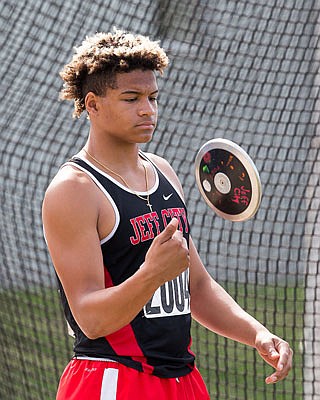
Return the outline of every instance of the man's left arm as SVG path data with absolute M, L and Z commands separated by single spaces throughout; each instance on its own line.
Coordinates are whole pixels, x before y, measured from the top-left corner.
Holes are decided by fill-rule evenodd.
M 220 335 L 253 347 L 257 350 L 261 357 L 277 371 L 266 378 L 266 383 L 274 383 L 285 378 L 288 374 L 292 366 L 292 357 L 293 353 L 288 343 L 282 339 L 273 334 L 264 326 L 240 307 L 235 301 L 209 274 L 206 270 L 202 262 L 191 238 L 190 239 L 190 280 L 191 310 L 193 318 L 208 329 Z

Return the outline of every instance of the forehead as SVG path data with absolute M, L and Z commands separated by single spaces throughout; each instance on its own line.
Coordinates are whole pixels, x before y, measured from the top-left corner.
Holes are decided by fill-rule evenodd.
M 134 70 L 130 72 L 120 73 L 116 73 L 116 91 L 124 92 L 125 91 L 149 92 L 153 92 L 158 90 L 155 72 L 151 70 Z

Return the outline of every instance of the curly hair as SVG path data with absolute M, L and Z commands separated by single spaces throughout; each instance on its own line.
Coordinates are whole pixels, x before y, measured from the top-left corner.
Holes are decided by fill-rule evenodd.
M 60 99 L 74 100 L 74 117 L 80 117 L 81 113 L 85 110 L 85 98 L 88 92 L 92 91 L 99 96 L 105 95 L 107 88 L 116 88 L 116 73 L 128 72 L 138 69 L 143 69 L 157 71 L 161 74 L 168 64 L 168 58 L 164 50 L 159 46 L 159 42 L 151 41 L 148 37 L 141 35 L 135 35 L 131 33 L 115 29 L 113 32 L 105 33 L 98 33 L 85 39 L 80 46 L 75 48 L 75 53 L 70 63 L 66 64 L 60 73 L 60 75 L 64 82 L 63 88 L 60 93 Z

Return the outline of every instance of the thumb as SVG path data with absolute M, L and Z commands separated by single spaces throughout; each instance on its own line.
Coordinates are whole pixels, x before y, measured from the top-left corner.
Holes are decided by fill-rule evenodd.
M 179 222 L 177 219 L 178 218 L 172 218 L 172 219 L 170 222 L 160 234 L 159 236 L 158 236 L 161 243 L 163 243 L 171 239 L 174 234 L 177 230 Z

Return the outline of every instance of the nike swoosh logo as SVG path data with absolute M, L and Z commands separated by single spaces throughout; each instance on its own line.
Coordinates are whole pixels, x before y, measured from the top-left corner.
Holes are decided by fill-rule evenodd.
M 170 199 L 170 197 L 174 194 L 172 193 L 167 196 L 163 195 L 163 199 L 166 201 Z

